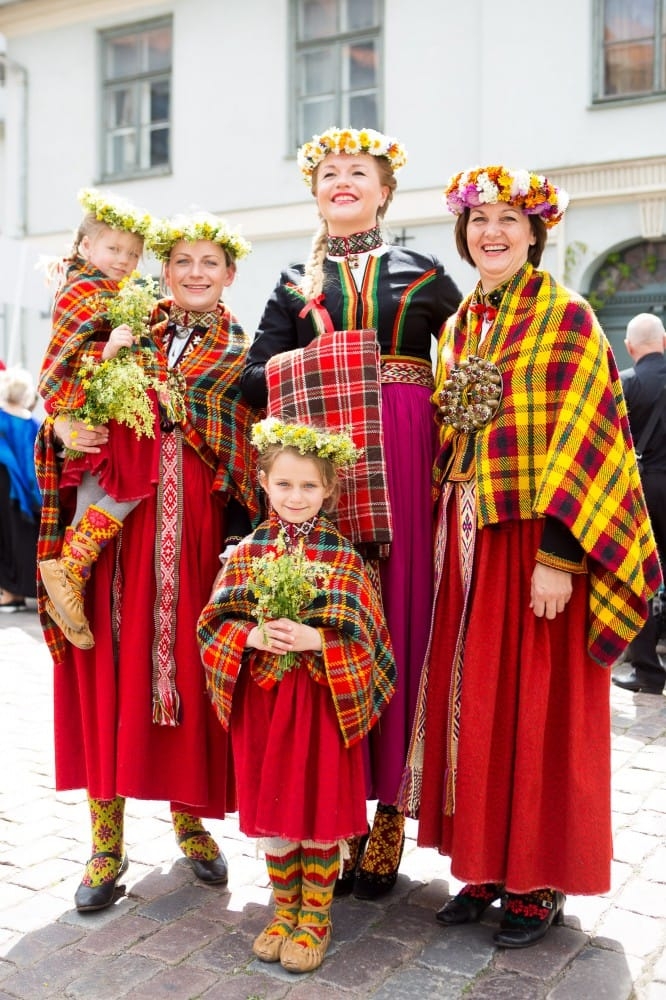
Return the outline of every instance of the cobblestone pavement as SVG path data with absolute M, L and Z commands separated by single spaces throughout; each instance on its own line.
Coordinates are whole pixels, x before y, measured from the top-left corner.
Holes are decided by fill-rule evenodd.
M 666 1000 L 666 698 L 612 690 L 615 858 L 612 891 L 603 897 L 567 899 L 565 927 L 553 927 L 542 943 L 524 951 L 495 950 L 490 939 L 496 911 L 477 926 L 445 929 L 434 921 L 434 912 L 460 884 L 450 877 L 447 860 L 415 846 L 415 823 L 408 821 L 407 842 L 398 883 L 391 895 L 373 904 L 344 898 L 333 903 L 334 939 L 323 966 L 314 973 L 299 977 L 252 959 L 251 942 L 269 918 L 270 894 L 263 861 L 255 856 L 254 844 L 239 833 L 235 817 L 208 823 L 230 860 L 230 881 L 226 889 L 200 885 L 174 843 L 166 803 L 128 801 L 126 832 L 130 866 L 126 878 L 127 894 L 107 911 L 82 917 L 71 903 L 89 850 L 86 800 L 81 792 L 56 795 L 53 788 L 51 663 L 33 610 L 20 614 L 0 616 L 0 762 L 0 1000 L 62 998 L 77 1000 L 195 1000 L 332 1000 L 336 998 L 518 1000 Z

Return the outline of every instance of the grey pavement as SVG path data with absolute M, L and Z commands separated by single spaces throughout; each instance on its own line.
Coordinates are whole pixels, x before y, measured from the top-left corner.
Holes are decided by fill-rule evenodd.
M 33 607 L 29 612 L 0 616 L 0 1000 L 62 998 L 77 1000 L 195 1000 L 323 1000 L 369 998 L 380 1000 L 454 1000 L 666 1000 L 666 698 L 613 690 L 613 795 L 615 846 L 612 891 L 601 897 L 569 897 L 564 927 L 553 927 L 542 942 L 526 950 L 502 951 L 490 942 L 497 911 L 475 927 L 443 928 L 434 921 L 434 912 L 461 884 L 451 877 L 447 859 L 415 845 L 416 823 L 408 821 L 406 849 L 397 886 L 389 896 L 372 904 L 351 898 L 334 901 L 333 942 L 321 969 L 301 977 L 254 960 L 250 943 L 271 916 L 270 893 L 263 861 L 256 856 L 254 843 L 239 833 L 235 816 L 207 823 L 229 857 L 230 879 L 227 888 L 200 885 L 175 845 L 166 803 L 128 801 L 126 835 L 130 863 L 124 896 L 105 912 L 83 916 L 74 911 L 72 899 L 89 852 L 87 808 L 83 792 L 54 793 L 52 755 L 52 666 Z

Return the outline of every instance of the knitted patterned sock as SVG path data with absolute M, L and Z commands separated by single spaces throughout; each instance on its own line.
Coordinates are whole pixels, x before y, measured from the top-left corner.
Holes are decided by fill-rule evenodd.
M 338 844 L 328 845 L 307 841 L 301 844 L 301 855 L 302 877 L 301 891 L 302 895 L 297 927 L 291 937 L 292 941 L 305 947 L 317 947 L 330 932 L 330 909 L 332 902 L 335 883 L 339 870 L 340 853 Z
M 211 835 L 204 828 L 200 819 L 185 811 L 172 810 L 171 814 L 173 827 L 175 832 L 177 841 L 182 852 L 187 858 L 204 861 L 211 861 L 218 857 L 220 853 L 219 847 Z
M 297 924 L 301 901 L 301 847 L 299 842 L 289 842 L 284 848 L 274 853 L 266 853 L 265 857 L 268 873 L 272 884 L 275 907 L 275 913 L 272 921 L 265 929 L 265 933 L 271 936 L 289 937 Z
M 95 888 L 117 878 L 124 854 L 124 818 L 125 798 L 118 796 L 110 800 L 95 799 L 88 796 L 91 821 L 92 839 L 92 858 L 87 862 L 82 884 Z M 111 852 L 114 857 L 95 856 Z

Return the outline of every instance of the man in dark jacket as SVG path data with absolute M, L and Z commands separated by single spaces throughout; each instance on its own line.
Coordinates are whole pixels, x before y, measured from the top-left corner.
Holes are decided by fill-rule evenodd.
M 640 313 L 628 323 L 625 344 L 634 365 L 620 374 L 628 409 L 629 420 L 634 443 L 637 445 L 655 407 L 660 407 L 660 416 L 641 454 L 641 476 L 646 502 L 658 548 L 663 574 L 666 562 L 666 334 L 662 321 L 653 313 Z M 659 639 L 659 618 L 651 613 L 644 627 L 628 647 L 626 661 L 632 666 L 628 675 L 613 675 L 612 680 L 616 686 L 635 692 L 662 695 L 666 681 L 666 670 L 657 651 Z

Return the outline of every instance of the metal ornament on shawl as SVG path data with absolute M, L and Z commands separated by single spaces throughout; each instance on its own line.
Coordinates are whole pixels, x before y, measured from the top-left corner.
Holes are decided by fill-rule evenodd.
M 474 433 L 487 425 L 493 418 L 500 404 L 503 390 L 502 377 L 497 365 L 477 355 L 470 355 L 452 366 L 439 394 L 439 410 L 442 421 L 461 433 Z

